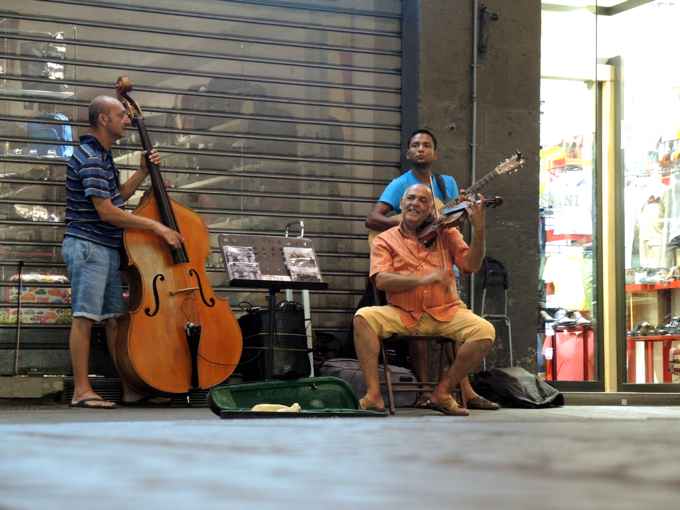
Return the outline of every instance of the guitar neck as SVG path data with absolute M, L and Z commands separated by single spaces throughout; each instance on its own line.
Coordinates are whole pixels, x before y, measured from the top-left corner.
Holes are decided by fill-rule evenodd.
M 466 192 L 470 194 L 475 194 L 485 186 L 497 176 L 497 171 L 493 170 L 471 185 Z
M 470 186 L 465 192 L 466 195 L 474 195 L 478 193 L 478 192 L 498 175 L 496 169 L 495 169 L 485 175 Z M 457 203 L 458 203 L 458 198 L 454 198 L 445 204 L 445 208 L 451 207 Z

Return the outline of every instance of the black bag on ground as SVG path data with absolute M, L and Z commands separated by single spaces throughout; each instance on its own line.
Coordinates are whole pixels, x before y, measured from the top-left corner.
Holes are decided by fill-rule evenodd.
M 315 373 L 317 373 L 322 364 L 328 360 L 336 358 L 354 358 L 355 356 L 353 345 L 349 345 L 344 335 L 337 335 L 324 331 L 314 330 L 314 361 Z
M 349 384 L 357 398 L 362 398 L 366 391 L 366 386 L 361 368 L 358 360 L 347 358 L 336 358 L 325 361 L 319 369 L 319 376 L 331 376 L 340 378 Z M 404 382 L 416 382 L 417 380 L 413 373 L 406 368 L 390 365 L 393 383 Z M 417 392 L 394 391 L 395 407 L 411 407 L 415 404 Z M 383 367 L 379 365 L 379 379 L 382 383 L 385 379 Z M 381 389 L 384 401 L 387 403 L 387 388 L 383 385 Z
M 495 368 L 475 374 L 471 378 L 472 385 L 475 391 L 484 397 L 498 403 L 503 407 L 534 408 L 559 407 L 564 405 L 564 397 L 559 391 L 531 373 L 520 367 L 512 367 L 508 368 Z
M 309 377 L 311 369 L 308 351 L 303 308 L 299 303 L 284 301 L 276 307 L 276 335 L 273 342 L 273 356 L 272 377 L 282 379 L 291 379 L 305 377 Z M 269 310 L 251 306 L 247 303 L 243 303 L 241 308 L 247 312 L 238 319 L 243 337 L 243 352 L 236 372 L 241 374 L 244 381 L 253 381 L 265 379 L 265 356 L 269 335 Z

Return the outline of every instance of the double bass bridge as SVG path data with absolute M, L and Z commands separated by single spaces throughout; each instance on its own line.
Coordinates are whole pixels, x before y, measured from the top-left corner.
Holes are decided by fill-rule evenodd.
M 198 287 L 186 287 L 188 288 L 184 288 L 173 291 L 169 291 L 170 296 L 173 296 L 184 293 L 192 292 L 201 289 Z
M 198 291 L 199 289 L 201 299 L 205 306 L 210 307 L 215 307 L 215 299 L 211 297 L 212 298 L 206 299 L 203 290 L 203 286 L 199 275 L 197 271 L 193 268 L 189 270 L 189 275 L 194 277 L 196 279 L 198 286 Z

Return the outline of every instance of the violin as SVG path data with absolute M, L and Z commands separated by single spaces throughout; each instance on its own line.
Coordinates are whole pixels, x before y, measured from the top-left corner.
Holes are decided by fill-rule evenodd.
M 433 214 L 418 230 L 418 240 L 427 246 L 430 246 L 440 231 L 450 228 L 459 228 L 468 218 L 468 209 L 476 202 L 471 197 L 467 197 L 455 205 L 443 208 L 436 219 Z M 503 204 L 503 198 L 499 196 L 494 197 L 482 199 L 483 206 L 490 208 L 495 208 Z

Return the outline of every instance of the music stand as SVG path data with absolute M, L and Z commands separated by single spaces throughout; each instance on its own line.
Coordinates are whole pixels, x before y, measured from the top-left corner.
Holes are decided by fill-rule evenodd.
M 233 287 L 254 288 L 268 288 L 269 333 L 265 349 L 265 359 L 264 370 L 265 379 L 272 379 L 274 340 L 277 336 L 276 319 L 276 293 L 282 289 L 305 290 L 323 290 L 328 288 L 328 284 L 322 280 L 311 240 L 304 238 L 290 238 L 249 234 L 219 234 L 218 241 L 229 277 L 228 284 Z M 319 279 L 314 279 L 312 275 L 296 274 L 286 265 L 298 260 L 305 265 L 308 256 L 313 257 Z M 294 258 L 296 253 L 305 256 L 299 259 Z M 291 275 L 299 277 L 295 281 Z

